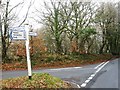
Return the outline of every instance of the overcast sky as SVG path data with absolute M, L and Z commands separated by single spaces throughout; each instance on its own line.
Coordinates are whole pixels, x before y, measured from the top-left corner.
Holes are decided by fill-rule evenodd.
M 43 7 L 44 3 L 43 5 L 44 1 L 46 1 L 49 5 L 50 0 L 33 0 L 32 1 L 33 4 L 30 9 L 28 18 L 26 22 L 32 25 L 34 29 L 35 28 L 38 28 L 40 26 L 30 17 L 35 17 L 35 13 L 33 12 L 35 12 L 35 8 L 43 10 L 45 9 L 43 9 L 44 5 Z M 25 16 L 27 10 L 31 0 L 24 0 L 24 3 L 25 4 L 23 4 L 17 8 L 15 12 L 17 12 L 19 15 L 18 16 L 21 21 Z M 23 1 L 23 0 L 10 0 L 10 3 L 11 7 L 14 6 L 19 3 Z M 120 0 L 92 0 L 92 1 L 97 3 L 98 2 L 116 2 L 120 1 Z M 85 1 L 89 2 L 91 0 L 81 0 L 79 1 L 84 1 L 85 3 Z M 70 1 L 74 1 L 76 0 L 72 0 Z M 56 1 L 58 0 L 53 0 Z M 6 0 L 2 0 L 4 1 Z M 65 0 L 61 0 L 63 1 Z

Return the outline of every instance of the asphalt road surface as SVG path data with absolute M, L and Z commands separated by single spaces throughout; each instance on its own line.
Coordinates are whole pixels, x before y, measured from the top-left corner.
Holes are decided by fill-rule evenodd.
M 120 63 L 120 58 L 119 61 L 118 60 L 109 62 L 98 74 L 99 75 L 96 75 L 95 79 L 94 77 L 94 82 L 92 86 L 90 87 L 93 88 L 118 88 L 118 84 L 120 87 L 120 84 L 118 79 L 120 79 L 120 75 L 119 77 L 120 74 L 118 74 L 118 69 L 120 70 L 119 66 L 118 68 L 118 62 Z
M 75 67 L 61 68 L 51 69 L 47 69 L 33 70 L 34 73 L 48 73 L 52 75 L 60 78 L 66 81 L 68 81 L 76 85 L 76 88 L 118 88 L 120 87 L 120 83 L 118 79 L 120 79 L 120 73 L 117 71 L 120 70 L 120 58 L 118 59 L 112 60 L 108 62 L 103 62 L 99 64 L 89 65 L 81 67 Z M 20 76 L 25 76 L 27 75 L 27 71 L 26 70 L 24 71 L 6 71 L 2 72 L 2 79 L 12 78 Z

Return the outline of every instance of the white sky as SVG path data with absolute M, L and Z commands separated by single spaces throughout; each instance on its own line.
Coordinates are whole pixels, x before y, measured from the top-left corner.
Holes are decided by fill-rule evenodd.
M 26 22 L 32 25 L 34 29 L 35 27 L 35 29 L 39 27 L 40 27 L 40 25 L 36 23 L 32 18 L 31 20 L 31 17 L 35 17 L 35 13 L 33 12 L 35 12 L 35 8 L 40 9 L 42 10 L 44 6 L 42 5 L 44 5 L 43 2 L 46 1 L 47 1 L 49 4 L 50 0 L 33 0 L 31 1 L 34 1 L 34 3 L 31 7 L 30 9 L 28 18 Z M 18 7 L 20 8 L 15 9 L 17 10 L 15 11 L 20 14 L 18 16 L 21 21 L 25 15 L 31 0 L 27 0 L 24 0 L 24 1 L 23 7 L 21 10 L 20 7 L 22 7 L 22 5 Z M 120 0 L 92 0 L 92 1 L 97 3 L 98 2 L 116 2 L 120 1 Z M 14 6 L 20 2 L 22 2 L 23 0 L 10 0 L 10 3 L 11 7 Z M 86 2 L 87 1 L 87 2 L 90 1 L 90 0 L 79 0 L 82 1 Z M 76 0 L 72 0 L 70 1 L 74 1 Z M 53 1 L 58 1 L 56 0 L 55 0 Z M 4 1 L 6 0 L 2 0 Z

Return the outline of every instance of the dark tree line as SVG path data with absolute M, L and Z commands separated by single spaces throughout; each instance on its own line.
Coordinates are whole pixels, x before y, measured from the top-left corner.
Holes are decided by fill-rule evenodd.
M 41 18 L 36 21 L 41 22 L 45 25 L 46 29 L 46 31 L 45 32 L 46 36 L 45 41 L 46 39 L 46 45 L 49 51 L 50 52 L 62 54 L 60 53 L 64 53 L 63 54 L 74 52 L 83 53 L 100 53 L 98 54 L 107 53 L 117 54 L 117 56 L 120 52 L 120 33 L 118 15 L 119 8 L 117 7 L 119 6 L 117 2 L 117 4 L 111 3 L 99 3 L 99 6 L 97 6 L 94 2 L 94 4 L 90 2 L 78 2 L 80 1 L 72 2 L 53 2 L 52 0 L 49 7 L 49 4 L 45 3 L 45 7 L 46 11 L 42 12 L 43 16 L 44 17 L 39 17 Z M 52 41 L 52 43 L 50 42 L 48 41 Z
M 109 3 L 102 3 L 100 7 L 99 9 L 98 7 L 98 13 L 96 15 L 96 20 L 100 27 L 101 27 L 102 33 L 102 43 L 100 48 L 100 52 L 98 53 L 109 52 L 113 54 L 119 54 L 120 50 L 120 32 L 118 18 L 119 14 L 118 16 L 118 11 L 119 7 L 118 9 L 118 3 L 115 8 L 115 4 Z
M 78 53 L 76 54 L 85 53 L 94 53 L 98 54 L 107 53 L 111 53 L 114 55 L 120 55 L 120 14 L 119 5 L 120 3 L 99 3 L 97 6 L 96 3 L 88 2 L 79 2 L 79 0 L 75 2 L 65 1 L 57 1 L 55 2 L 51 0 L 52 1 L 48 4 L 47 2 L 44 2 L 44 6 L 45 8 L 43 12 L 40 11 L 42 10 L 37 9 L 37 13 L 36 18 L 38 15 L 38 18 L 34 20 L 44 25 L 44 36 L 45 44 L 49 53 L 65 54 Z M 6 61 L 7 53 L 7 51 L 9 47 L 11 42 L 9 38 L 9 29 L 11 22 L 18 18 L 13 10 L 17 7 L 23 4 L 25 2 L 21 2 L 14 6 L 15 7 L 10 7 L 10 0 L 7 0 L 4 5 L 4 7 L 0 6 L 1 7 L 5 10 L 1 13 L 0 18 L 0 30 L 2 46 L 2 59 Z M 32 0 L 31 0 L 27 11 L 25 17 L 21 23 L 17 26 L 21 26 L 26 20 L 29 14 L 29 10 L 32 4 Z

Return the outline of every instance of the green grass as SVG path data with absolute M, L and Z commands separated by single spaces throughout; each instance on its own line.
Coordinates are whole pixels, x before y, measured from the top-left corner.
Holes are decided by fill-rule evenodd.
M 29 77 L 25 76 L 16 78 L 7 79 L 5 80 L 1 80 L 0 82 L 2 82 L 2 83 L 1 87 L 4 88 L 70 88 L 71 86 L 67 83 L 66 83 L 60 79 L 52 76 L 46 73 L 39 73 L 35 74 L 35 72 L 32 76 L 32 79 L 31 80 L 27 78 Z

